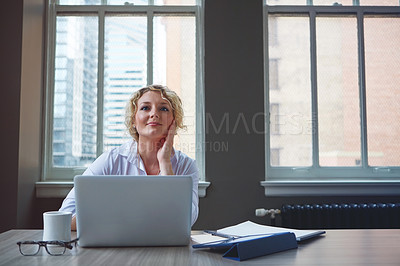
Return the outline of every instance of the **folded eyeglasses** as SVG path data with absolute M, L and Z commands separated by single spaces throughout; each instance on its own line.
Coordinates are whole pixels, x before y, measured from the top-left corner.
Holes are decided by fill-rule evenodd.
M 67 248 L 72 250 L 74 244 L 76 248 L 78 238 L 77 238 L 73 240 L 68 242 L 62 241 L 23 241 L 17 242 L 18 247 L 19 245 L 19 250 L 22 255 L 27 256 L 33 256 L 39 253 L 40 248 L 43 246 L 48 254 L 53 256 L 57 256 L 62 255 L 64 254 Z

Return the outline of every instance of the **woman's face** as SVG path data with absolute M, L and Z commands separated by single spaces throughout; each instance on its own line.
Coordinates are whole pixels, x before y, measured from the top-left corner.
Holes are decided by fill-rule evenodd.
M 141 96 L 138 100 L 137 105 L 137 110 L 135 116 L 134 122 L 137 131 L 139 135 L 139 139 L 144 138 L 155 140 L 161 139 L 167 135 L 169 127 L 174 119 L 173 112 L 172 108 L 168 101 L 161 98 L 161 93 L 157 91 L 148 91 Z

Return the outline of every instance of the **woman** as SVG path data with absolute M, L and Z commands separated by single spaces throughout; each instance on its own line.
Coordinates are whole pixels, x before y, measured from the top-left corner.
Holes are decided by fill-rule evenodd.
M 192 226 L 196 220 L 198 215 L 198 169 L 194 160 L 181 152 L 173 148 L 173 142 L 175 133 L 178 128 L 183 128 L 183 110 L 181 101 L 177 94 L 164 86 L 156 85 L 152 85 L 143 88 L 134 93 L 130 99 L 126 110 L 125 123 L 133 139 L 119 147 L 114 148 L 104 153 L 95 160 L 86 170 L 82 175 L 191 175 L 193 180 L 192 196 Z M 73 213 L 71 226 L 72 230 L 76 230 L 75 201 L 74 187 L 64 200 L 59 211 L 69 211 Z

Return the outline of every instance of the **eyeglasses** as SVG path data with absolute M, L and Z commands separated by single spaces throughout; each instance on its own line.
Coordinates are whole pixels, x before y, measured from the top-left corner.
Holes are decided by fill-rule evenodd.
M 72 249 L 74 244 L 76 248 L 76 246 L 78 239 L 78 238 L 68 242 L 62 241 L 29 241 L 17 242 L 18 247 L 19 245 L 19 250 L 22 255 L 27 256 L 33 256 L 37 254 L 42 246 L 46 248 L 45 249 L 49 255 L 56 256 L 63 255 L 65 252 L 67 248 Z

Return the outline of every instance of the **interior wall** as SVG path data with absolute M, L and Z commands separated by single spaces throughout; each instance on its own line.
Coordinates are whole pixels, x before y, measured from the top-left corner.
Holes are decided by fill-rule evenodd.
M 36 207 L 35 182 L 40 180 L 41 154 L 42 110 L 43 74 L 44 48 L 44 33 L 43 23 L 45 19 L 45 15 L 44 0 L 24 0 L 23 17 L 22 59 L 21 74 L 20 115 L 19 169 L 18 176 L 18 203 L 17 228 L 24 228 L 31 227 Z
M 254 217 L 252 208 L 264 200 L 264 191 L 259 182 L 264 179 L 264 137 L 262 133 L 264 126 L 263 113 L 264 109 L 263 68 L 263 35 L 262 0 L 242 1 L 216 0 L 218 1 L 205 1 L 205 100 L 206 122 L 206 179 L 212 183 L 207 192 L 207 197 L 200 200 L 200 215 L 195 227 L 202 228 L 212 228 L 235 223 Z
M 0 97 L 1 101 L 0 108 L 0 123 L 1 127 L 0 134 L 0 146 L 2 151 L 0 153 L 0 168 L 2 172 L 0 179 L 0 207 L 1 213 L 0 232 L 16 227 L 17 219 L 18 172 L 19 132 L 20 86 L 21 64 L 22 28 L 23 1 L 21 0 L 3 2 L 0 11 L 0 34 L 1 38 L 0 47 L 0 78 L 1 82 L 0 89 Z

